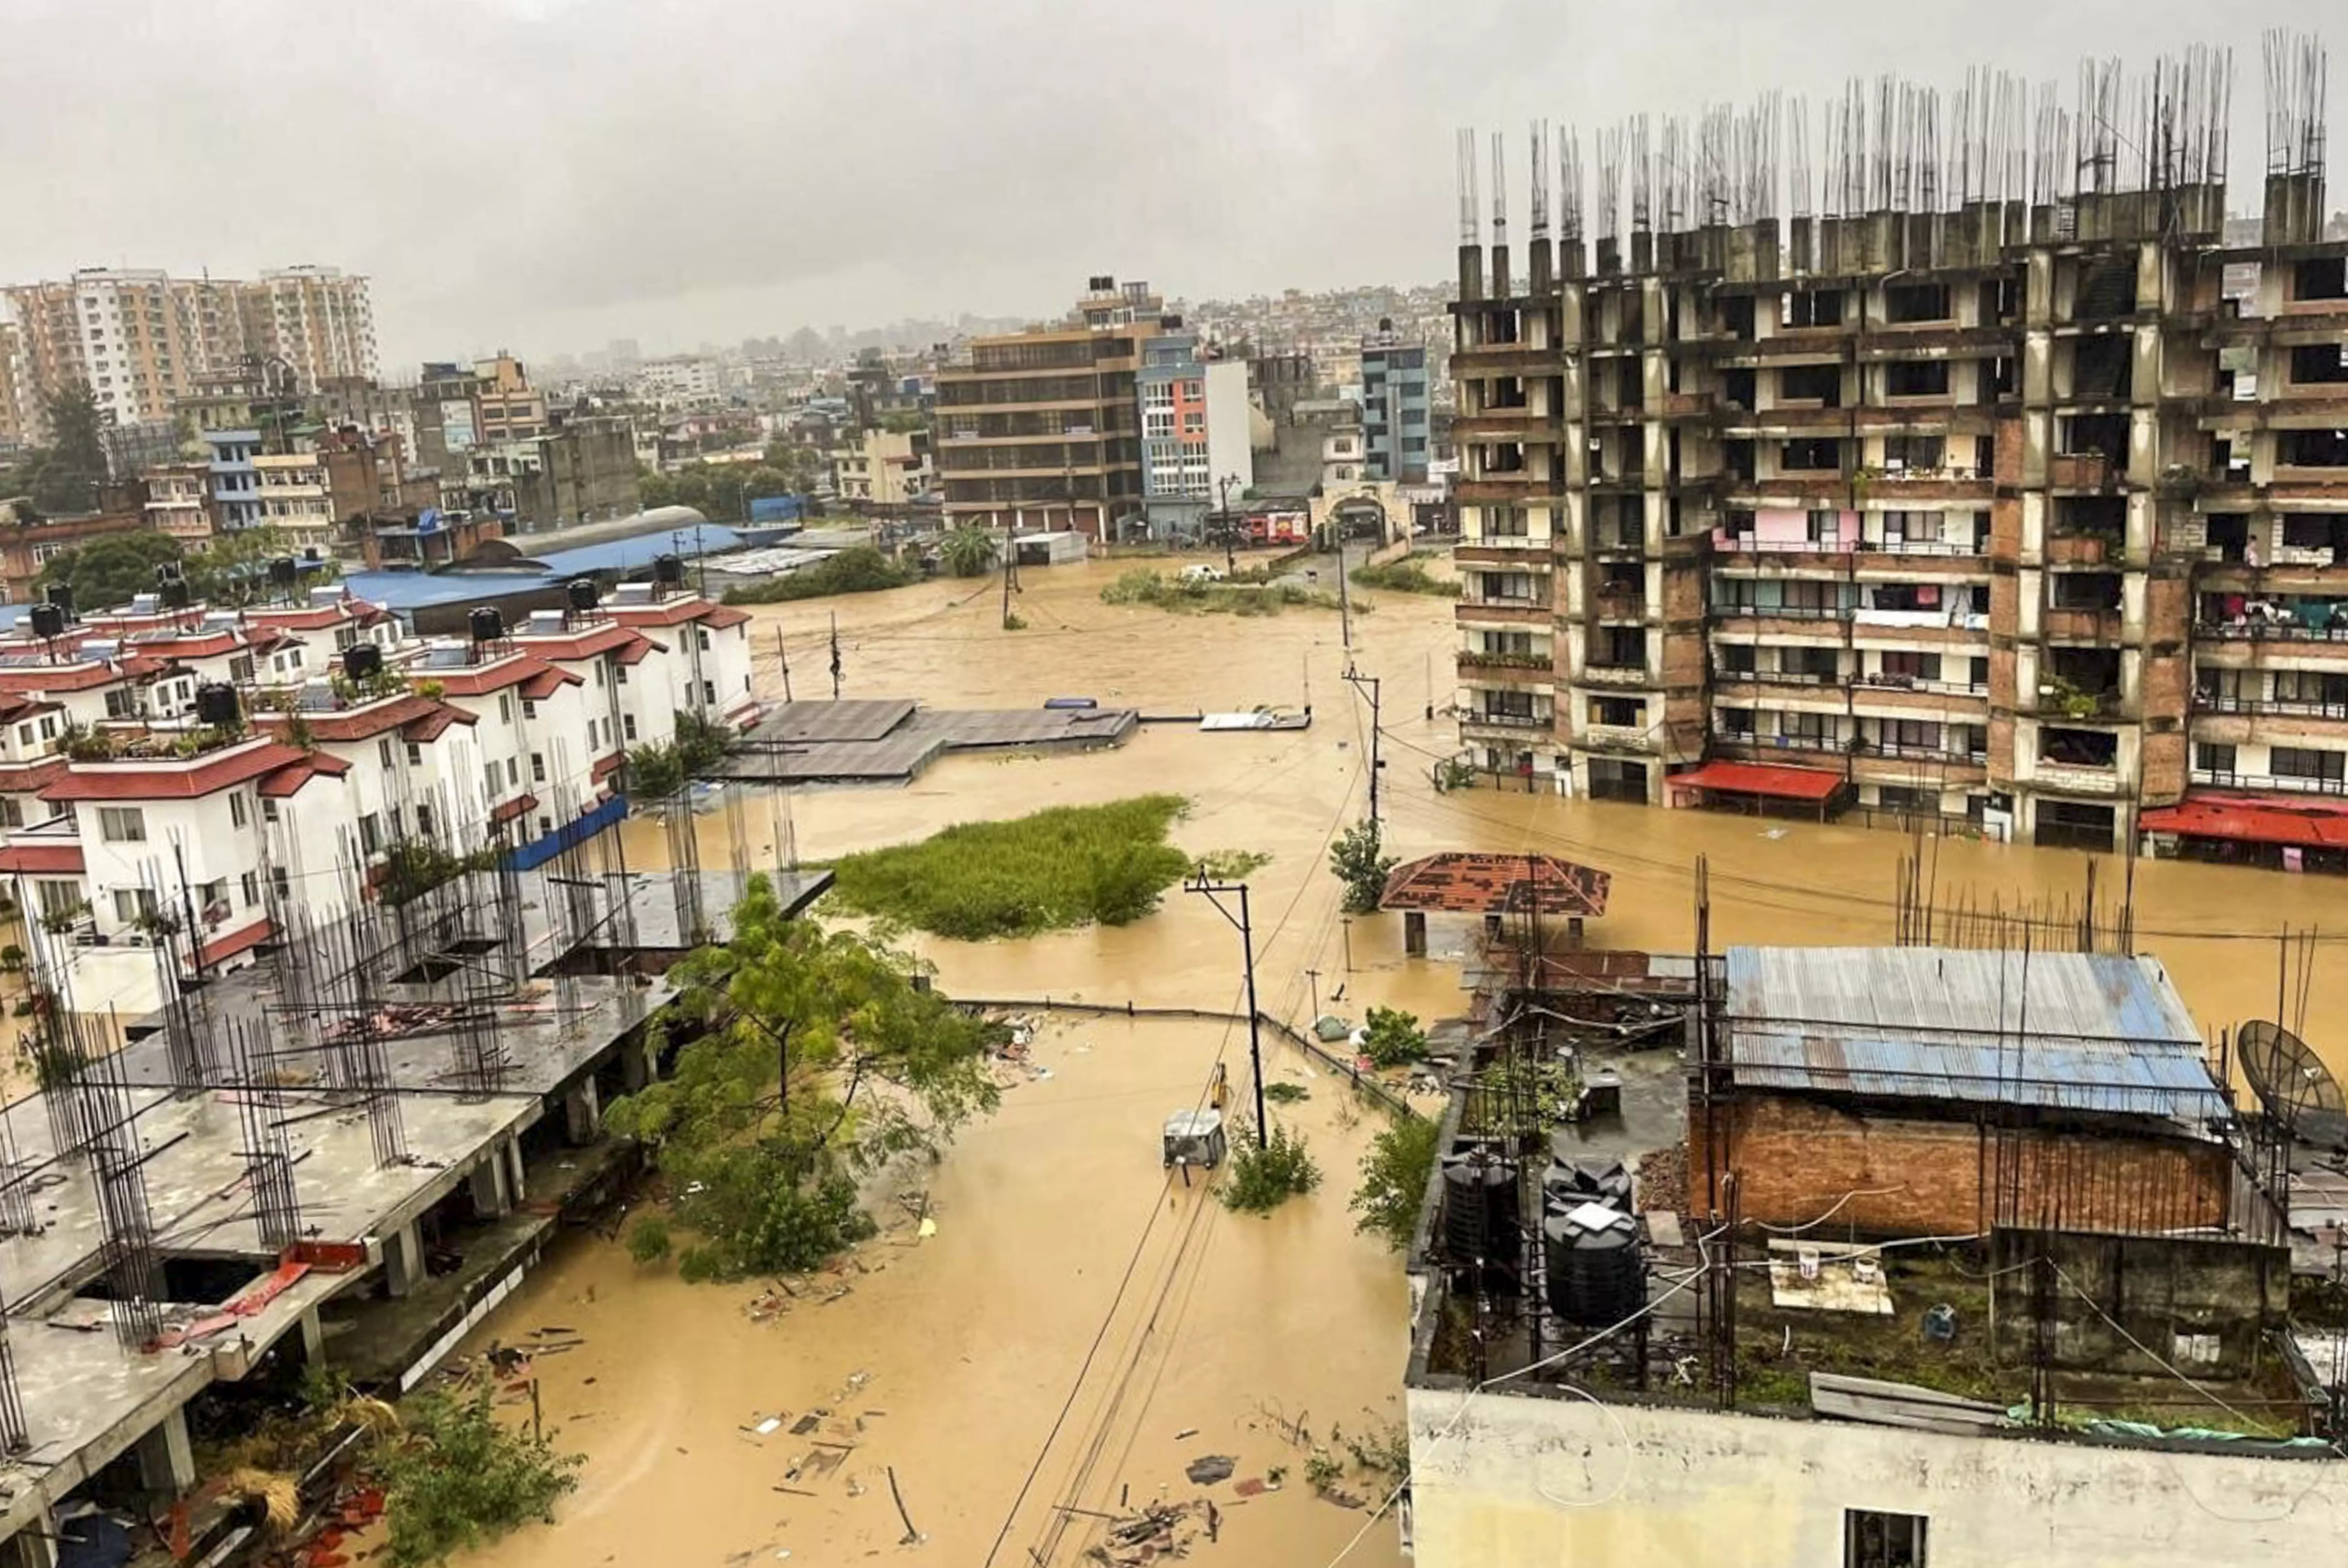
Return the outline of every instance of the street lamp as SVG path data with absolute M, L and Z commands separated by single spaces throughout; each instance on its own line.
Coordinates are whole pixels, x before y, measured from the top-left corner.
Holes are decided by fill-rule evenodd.
M 1232 485 L 1242 483 L 1239 476 L 1231 473 L 1216 480 L 1219 498 L 1218 518 L 1226 548 L 1227 572 L 1236 571 L 1235 554 L 1236 532 L 1228 504 L 1228 491 Z

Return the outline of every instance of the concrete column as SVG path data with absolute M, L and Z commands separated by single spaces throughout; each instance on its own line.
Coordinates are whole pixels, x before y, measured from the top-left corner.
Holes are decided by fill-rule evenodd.
M 197 1479 L 191 1446 L 183 1408 L 174 1408 L 160 1424 L 138 1440 L 135 1450 L 143 1485 L 151 1491 L 179 1495 L 192 1488 Z
M 506 1163 L 500 1153 L 493 1151 L 490 1157 L 472 1171 L 469 1178 L 470 1196 L 477 1214 L 483 1218 L 499 1217 L 508 1213 L 511 1205 L 506 1176 Z
M 422 1246 L 418 1225 L 413 1222 L 384 1238 L 384 1256 L 387 1292 L 396 1297 L 411 1295 L 424 1278 Z
M 564 1107 L 568 1142 L 576 1147 L 592 1142 L 600 1133 L 601 1110 L 599 1094 L 593 1078 L 586 1077 L 565 1094 Z
M 324 1331 L 320 1311 L 314 1307 L 303 1314 L 298 1324 L 305 1367 L 318 1367 L 324 1365 L 326 1358 Z
M 57 1561 L 57 1547 L 53 1538 L 57 1532 L 57 1522 L 52 1513 L 44 1509 L 31 1520 L 23 1530 L 0 1545 L 0 1568 L 54 1568 Z
M 527 1193 L 527 1175 L 525 1163 L 518 1138 L 509 1140 L 503 1144 L 501 1157 L 507 1160 L 509 1170 L 509 1191 L 514 1203 L 519 1204 L 525 1199 Z
M 626 1091 L 633 1094 L 649 1086 L 657 1076 L 656 1063 L 650 1040 L 639 1038 L 623 1042 L 621 1049 L 623 1081 Z

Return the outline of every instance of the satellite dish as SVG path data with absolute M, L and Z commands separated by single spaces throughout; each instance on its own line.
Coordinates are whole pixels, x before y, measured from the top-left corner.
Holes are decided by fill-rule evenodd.
M 2348 1150 L 2348 1103 L 2337 1081 L 2312 1050 L 2291 1030 L 2267 1020 L 2252 1020 L 2240 1025 L 2236 1039 L 2243 1073 L 2269 1113 L 2289 1136 L 2305 1144 L 2334 1151 Z

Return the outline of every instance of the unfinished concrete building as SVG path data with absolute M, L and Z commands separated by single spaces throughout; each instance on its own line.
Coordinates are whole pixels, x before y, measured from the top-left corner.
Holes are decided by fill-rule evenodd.
M 2099 63 L 2082 73 L 2077 106 L 1988 72 L 1948 96 L 1889 80 L 1853 88 L 1818 118 L 1779 101 L 1602 132 L 1586 222 L 1581 141 L 1534 128 L 1529 236 L 1511 246 L 1502 140 L 1485 161 L 1465 136 L 1455 354 L 1462 572 L 1457 709 L 1462 746 L 1478 770 L 1533 787 L 1638 802 L 1919 814 L 2019 840 L 2112 847 L 2142 832 L 2156 847 L 2297 865 L 2343 859 L 2348 816 L 2320 802 L 2348 791 L 2348 242 L 2324 241 L 2321 51 L 2271 40 L 2259 243 L 2225 243 L 2231 60 L 2197 50 L 2139 80 Z

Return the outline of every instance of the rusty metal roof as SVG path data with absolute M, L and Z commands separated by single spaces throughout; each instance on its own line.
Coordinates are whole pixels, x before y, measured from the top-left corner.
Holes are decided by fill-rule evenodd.
M 1473 914 L 1511 914 L 1533 910 L 1547 916 L 1597 917 L 1605 913 L 1611 874 L 1548 856 L 1447 852 L 1405 863 L 1387 876 L 1379 907 L 1392 910 L 1426 910 Z

